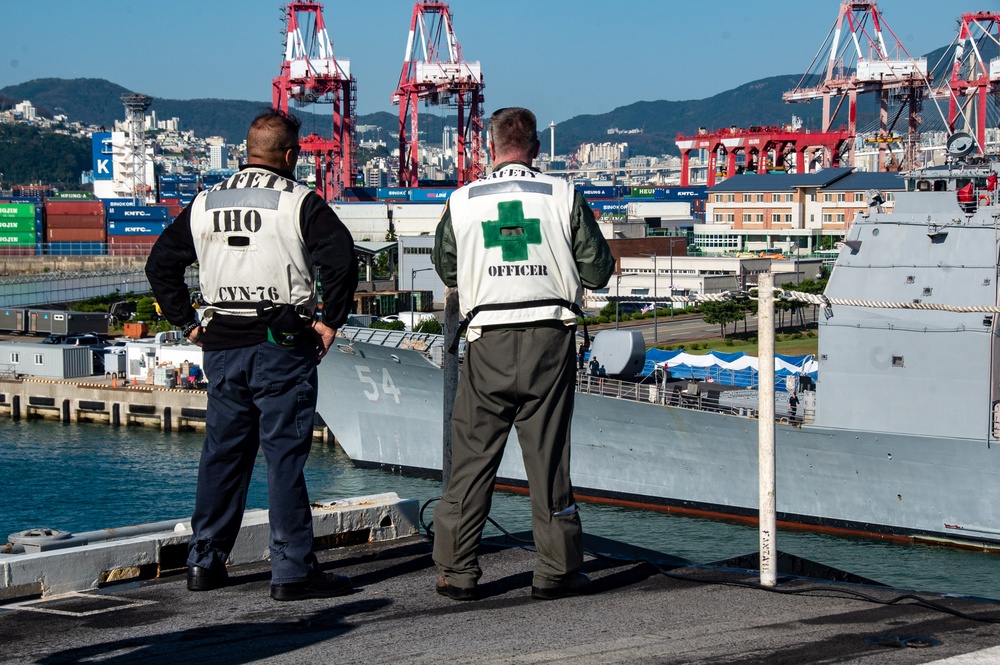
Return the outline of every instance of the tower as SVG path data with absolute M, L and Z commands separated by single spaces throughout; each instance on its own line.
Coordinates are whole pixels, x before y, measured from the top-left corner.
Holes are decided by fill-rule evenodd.
M 152 97 L 136 93 L 129 93 L 120 98 L 126 108 L 126 122 L 128 130 L 125 146 L 126 150 L 124 161 L 128 170 L 125 177 L 132 182 L 132 197 L 137 205 L 146 205 L 149 189 L 146 182 L 145 155 L 145 112 L 153 101 Z
M 287 112 L 291 101 L 301 104 L 327 103 L 332 105 L 332 135 L 328 139 L 313 133 L 300 138 L 301 154 L 313 160 L 316 176 L 316 191 L 327 200 L 338 198 L 346 187 L 352 186 L 355 172 L 354 155 L 354 130 L 356 123 L 355 99 L 356 81 L 350 73 L 350 61 L 335 59 L 332 43 L 327 32 L 322 13 L 323 5 L 317 1 L 289 2 L 285 8 L 284 20 L 286 37 L 284 55 L 279 75 L 272 80 L 273 106 Z
M 479 62 L 465 62 L 453 29 L 451 13 L 446 2 L 418 2 L 414 4 L 405 56 L 397 90 L 391 97 L 392 104 L 399 106 L 399 186 L 404 187 L 418 186 L 418 102 L 457 107 L 457 177 L 459 186 L 481 177 L 483 173 L 481 138 L 484 126 L 482 112 L 484 83 Z

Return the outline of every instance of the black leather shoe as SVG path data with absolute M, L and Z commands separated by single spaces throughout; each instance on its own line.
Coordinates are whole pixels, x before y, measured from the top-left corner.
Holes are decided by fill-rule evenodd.
M 278 601 L 294 601 L 315 598 L 325 598 L 345 595 L 353 591 L 353 586 L 349 577 L 338 575 L 320 573 L 302 582 L 271 584 L 271 597 Z
M 581 572 L 570 574 L 563 582 L 556 586 L 552 587 L 540 587 L 532 586 L 531 594 L 532 598 L 542 600 L 554 600 L 573 595 L 581 595 L 589 593 L 591 584 L 589 577 L 585 574 Z
M 436 584 L 436 590 L 438 594 L 445 596 L 453 600 L 460 601 L 468 601 L 476 599 L 476 587 L 466 588 L 454 586 L 449 584 L 444 577 L 439 577 Z
M 198 566 L 188 566 L 187 575 L 187 587 L 189 591 L 208 591 L 218 589 L 228 585 L 228 574 L 226 569 L 214 570 Z

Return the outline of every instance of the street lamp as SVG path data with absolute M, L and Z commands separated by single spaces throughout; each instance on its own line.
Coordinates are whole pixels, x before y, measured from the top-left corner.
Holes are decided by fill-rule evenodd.
M 653 304 L 654 318 L 654 344 L 658 342 L 658 336 L 657 299 L 657 256 L 655 252 L 651 254 L 638 254 L 639 256 L 650 257 L 653 259 L 654 269 L 654 294 L 653 292 L 654 300 Z
M 410 290 L 411 296 L 411 312 L 415 310 L 414 281 L 416 273 L 435 269 L 432 267 L 425 267 L 427 268 L 415 269 L 411 269 L 411 286 Z

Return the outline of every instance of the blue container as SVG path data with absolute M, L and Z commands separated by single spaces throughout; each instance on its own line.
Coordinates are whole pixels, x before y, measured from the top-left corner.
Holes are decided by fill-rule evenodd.
M 103 199 L 102 201 L 106 210 L 110 210 L 114 208 L 126 208 L 135 206 L 135 200 L 130 198 L 114 198 L 110 199 Z
M 44 201 L 42 197 L 6 197 L 1 200 L 4 202 L 12 203 L 33 204 L 37 206 L 42 206 Z
M 410 192 L 410 201 L 419 202 L 445 202 L 454 190 L 450 189 L 412 189 Z
M 381 200 L 410 200 L 411 191 L 407 188 L 376 188 L 376 197 Z
M 61 242 L 50 242 L 45 245 L 45 253 L 49 255 L 76 256 L 83 256 L 104 255 L 106 252 L 104 243 L 100 242 L 63 241 Z M 42 253 L 40 248 L 38 254 Z
M 593 210 L 599 210 L 603 213 L 624 214 L 627 212 L 627 203 L 619 201 L 588 201 Z
M 107 229 L 108 235 L 122 236 L 125 235 L 160 235 L 170 222 L 144 220 L 126 221 L 117 220 L 108 221 Z
M 108 221 L 166 221 L 170 220 L 169 209 L 163 206 L 139 206 L 137 207 L 121 207 L 108 209 L 107 216 Z
M 177 182 L 184 183 L 195 183 L 199 182 L 199 176 L 196 174 L 175 174 L 177 178 Z

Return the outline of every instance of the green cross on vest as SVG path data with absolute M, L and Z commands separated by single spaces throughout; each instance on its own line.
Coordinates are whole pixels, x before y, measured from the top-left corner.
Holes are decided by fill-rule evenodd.
M 498 220 L 494 220 L 482 222 L 486 248 L 500 247 L 502 251 L 502 258 L 504 262 L 524 261 L 528 259 L 527 244 L 541 244 L 540 218 L 525 219 L 521 200 L 498 203 Z

